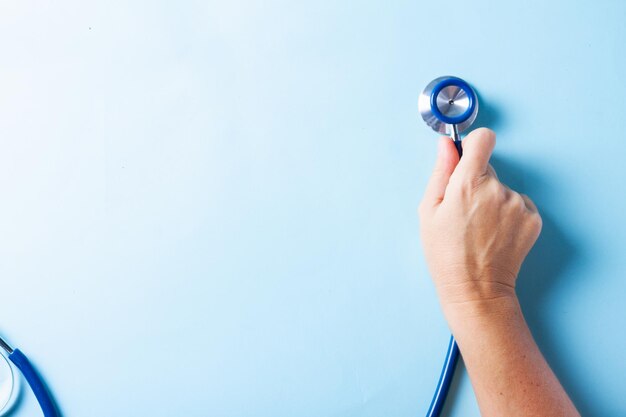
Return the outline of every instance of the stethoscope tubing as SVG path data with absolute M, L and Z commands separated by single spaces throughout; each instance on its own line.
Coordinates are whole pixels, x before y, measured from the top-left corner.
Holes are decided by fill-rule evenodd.
M 8 356 L 9 360 L 19 369 L 33 392 L 43 412 L 44 417 L 60 417 L 60 414 L 46 386 L 41 377 L 25 354 L 23 352 L 16 348 Z
M 439 417 L 442 411 L 451 385 L 459 355 L 459 349 L 453 335 L 451 335 L 445 359 L 436 390 L 427 413 L 426 417 Z
M 61 417 L 60 413 L 51 394 L 42 378 L 25 354 L 21 350 L 12 348 L 4 339 L 0 337 L 0 348 L 6 351 L 8 359 L 19 369 L 33 392 L 43 412 L 44 417 Z

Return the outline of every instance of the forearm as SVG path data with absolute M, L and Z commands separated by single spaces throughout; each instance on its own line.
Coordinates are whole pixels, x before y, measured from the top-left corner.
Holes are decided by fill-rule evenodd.
M 543 357 L 536 344 L 523 317 L 517 298 L 513 295 L 498 295 L 483 301 L 452 302 L 443 304 L 446 317 L 458 344 L 470 377 L 483 417 L 550 416 L 580 416 Z

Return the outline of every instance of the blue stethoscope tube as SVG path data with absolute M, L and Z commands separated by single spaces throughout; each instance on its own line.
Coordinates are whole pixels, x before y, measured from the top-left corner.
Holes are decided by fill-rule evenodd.
M 458 130 L 457 124 L 463 123 L 469 119 L 477 109 L 477 98 L 472 88 L 463 80 L 456 77 L 446 77 L 434 87 L 430 96 L 430 109 L 434 116 L 442 122 L 451 126 L 451 136 L 460 158 L 463 156 L 461 140 Z M 439 417 L 443 409 L 446 398 L 448 394 L 460 354 L 459 348 L 453 335 L 451 335 L 445 359 L 438 383 L 429 408 L 426 417 Z M 448 86 L 456 86 L 464 90 L 469 100 L 469 104 L 467 110 L 462 114 L 456 117 L 450 117 L 442 114 L 437 105 L 437 97 L 442 90 Z
M 427 413 L 427 417 L 437 417 L 441 414 L 454 374 L 454 373 L 459 356 L 459 349 L 453 335 L 450 339 L 446 356 L 436 390 Z
M 0 337 L 0 347 L 6 351 L 9 359 L 21 372 L 34 394 L 43 412 L 44 417 L 60 417 L 60 414 L 50 393 L 40 375 L 26 356 L 18 348 L 14 349 Z

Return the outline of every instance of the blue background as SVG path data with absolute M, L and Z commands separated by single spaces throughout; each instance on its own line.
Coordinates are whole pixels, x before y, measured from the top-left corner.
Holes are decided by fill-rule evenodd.
M 28 1 L 0 3 L 0 276 L 2 280 L 0 331 L 11 343 L 21 346 L 40 367 L 67 416 L 424 416 L 436 383 L 449 335 L 420 248 L 416 209 L 434 161 L 437 137 L 417 115 L 417 95 L 430 80 L 445 73 L 463 77 L 477 89 L 482 106 L 477 125 L 490 126 L 499 136 L 493 163 L 504 182 L 534 198 L 544 218 L 544 232 L 520 274 L 519 292 L 527 318 L 541 348 L 583 415 L 606 416 L 626 415 L 623 381 L 626 373 L 624 211 L 626 91 L 626 1 L 405 1 L 401 2 L 185 1 Z M 460 367 L 446 416 L 478 416 L 478 411 L 466 371 Z M 40 416 L 30 391 L 21 398 L 16 416 Z

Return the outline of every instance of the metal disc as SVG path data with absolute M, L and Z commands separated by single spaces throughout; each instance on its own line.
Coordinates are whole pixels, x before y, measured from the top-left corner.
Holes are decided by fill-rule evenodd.
M 469 107 L 469 99 L 465 91 L 457 86 L 450 86 L 443 88 L 436 98 L 437 106 L 441 113 L 449 117 L 457 117 L 466 112 Z
M 466 91 L 455 85 L 451 85 L 441 89 L 436 98 L 437 109 L 444 115 L 448 117 L 457 117 L 463 114 L 470 107 L 470 101 Z M 443 122 L 436 117 L 431 108 L 431 95 L 435 87 L 442 81 L 448 79 L 457 77 L 443 76 L 435 79 L 429 83 L 419 97 L 418 102 L 418 108 L 421 116 L 428 126 L 437 132 L 449 135 L 451 132 L 451 126 Z M 470 88 L 475 100 L 475 107 L 470 117 L 466 120 L 456 125 L 459 132 L 465 131 L 472 125 L 476 118 L 478 111 L 478 101 L 474 90 Z

